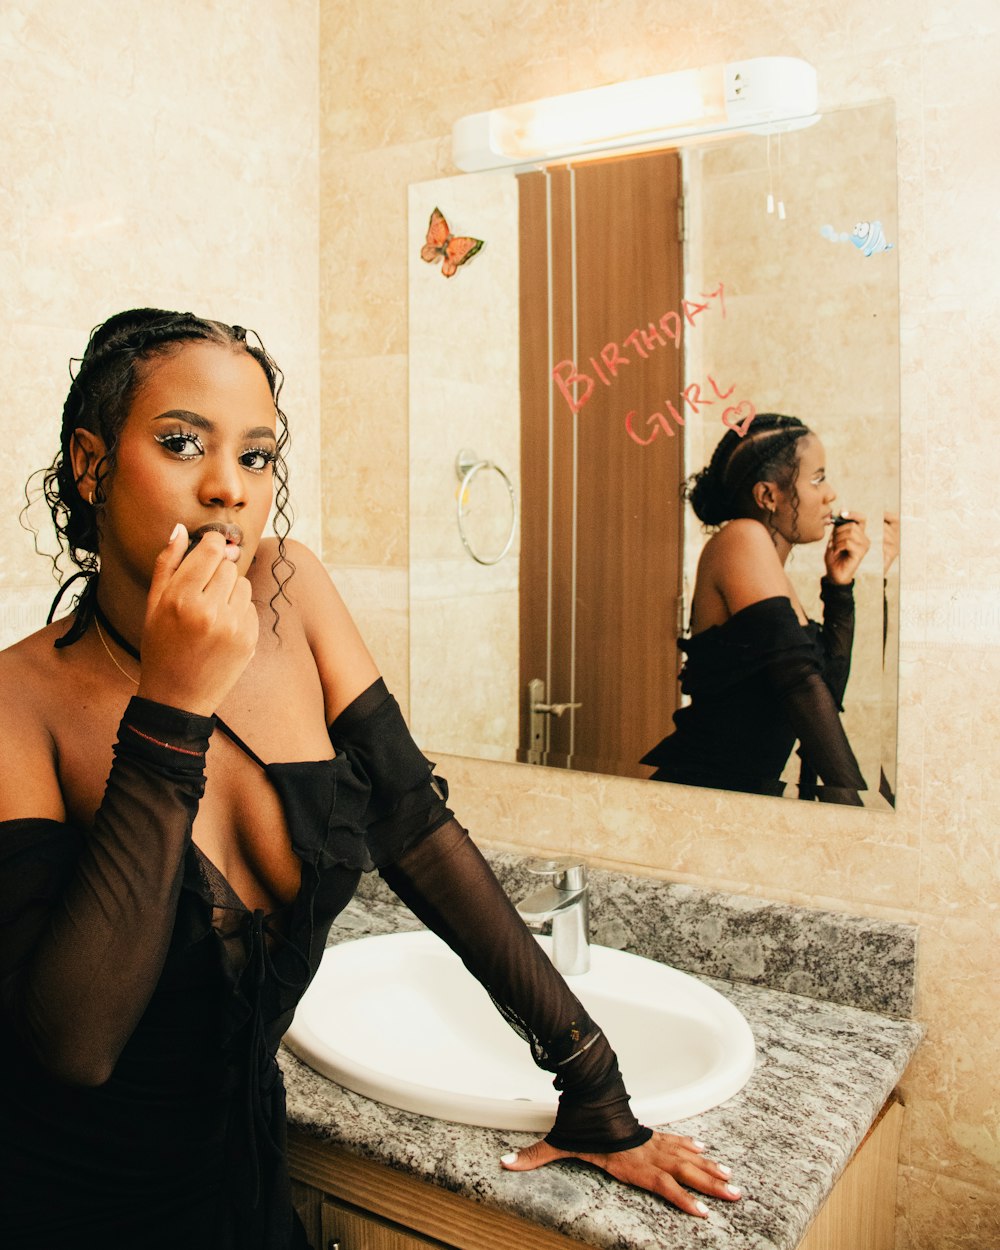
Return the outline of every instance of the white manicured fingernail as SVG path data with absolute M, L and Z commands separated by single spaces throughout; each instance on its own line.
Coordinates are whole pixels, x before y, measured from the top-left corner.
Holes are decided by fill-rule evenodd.
M 731 1170 L 728 1166 L 719 1164 L 717 1165 L 719 1170 L 723 1175 L 727 1177 L 731 1175 Z
M 708 1208 L 702 1201 L 697 1201 L 695 1205 L 697 1210 L 699 1214 L 707 1216 L 709 1212 L 708 1213 Z
M 501 1156 L 501 1163 L 508 1165 L 512 1165 L 516 1163 L 518 1158 L 518 1151 L 510 1151 Z
M 177 539 L 182 532 L 184 532 L 184 527 L 182 523 L 178 522 L 173 529 L 168 541 L 172 543 Z
M 739 1197 L 741 1195 L 741 1191 L 737 1186 L 728 1183 L 725 1187 L 726 1192 L 735 1197 Z
M 692 1139 L 693 1147 L 697 1150 L 701 1151 L 706 1148 L 705 1143 L 697 1139 Z

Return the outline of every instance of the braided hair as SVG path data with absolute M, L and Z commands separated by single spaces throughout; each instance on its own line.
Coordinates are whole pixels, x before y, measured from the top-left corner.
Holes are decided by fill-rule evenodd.
M 84 588 L 76 593 L 74 623 L 56 646 L 66 646 L 78 640 L 88 628 L 94 611 L 98 570 L 98 514 L 106 499 L 105 485 L 115 470 L 120 436 L 149 360 L 175 352 L 186 342 L 203 341 L 244 351 L 257 361 L 266 377 L 275 406 L 278 429 L 275 463 L 275 530 L 279 551 L 272 567 L 278 587 L 270 601 L 276 629 L 278 614 L 275 606 L 295 568 L 285 554 L 285 541 L 291 525 L 286 463 L 283 453 L 289 441 L 287 420 L 279 405 L 283 376 L 257 336 L 250 342 L 243 327 L 197 317 L 193 313 L 141 308 L 118 313 L 93 329 L 82 359 L 70 362 L 71 385 L 63 407 L 60 448 L 51 465 L 42 471 L 42 493 L 52 517 L 61 551 L 52 559 L 59 575 L 59 557 L 65 553 L 79 570 L 61 586 L 49 612 L 49 622 L 70 583 L 83 578 Z M 72 450 L 75 431 L 81 427 L 101 437 L 106 451 L 96 469 L 96 486 L 86 499 L 81 495 L 73 467 Z M 279 566 L 287 572 L 278 577 Z
M 746 435 L 742 437 L 736 430 L 729 430 L 717 445 L 708 465 L 687 480 L 685 492 L 697 517 L 708 527 L 717 527 L 732 519 L 754 515 L 757 510 L 752 488 L 761 481 L 774 481 L 781 489 L 792 492 L 793 524 L 797 525 L 798 496 L 795 487 L 798 470 L 799 441 L 812 433 L 798 418 L 781 414 L 763 413 L 756 415 Z

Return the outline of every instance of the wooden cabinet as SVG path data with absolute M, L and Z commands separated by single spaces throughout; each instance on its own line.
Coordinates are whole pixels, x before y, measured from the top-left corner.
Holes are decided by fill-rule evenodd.
M 373 1217 L 341 1203 L 325 1198 L 320 1205 L 320 1238 L 313 1241 L 318 1250 L 441 1250 L 442 1243 L 417 1236 L 397 1225 Z
M 442 1189 L 293 1132 L 289 1136 L 289 1158 L 295 1204 L 316 1250 L 485 1250 L 588 1250 L 582 1243 L 501 1212 L 493 1211 Z M 798 1250 L 892 1250 L 894 1239 L 896 1168 L 903 1107 L 894 1096 L 887 1103 L 798 1246 Z
M 798 1250 L 894 1250 L 895 1200 L 899 1142 L 903 1112 L 903 1106 L 894 1095 L 887 1102 L 799 1245 Z
M 363 1239 L 356 1245 L 343 1234 L 340 1250 L 509 1250 L 589 1250 L 582 1243 L 502 1212 L 488 1209 L 445 1190 L 291 1131 L 289 1135 L 288 1153 L 295 1205 L 316 1250 L 329 1250 L 328 1241 L 322 1240 L 325 1220 L 352 1215 L 357 1222 L 350 1227 Z M 392 1236 L 401 1240 L 375 1240 Z

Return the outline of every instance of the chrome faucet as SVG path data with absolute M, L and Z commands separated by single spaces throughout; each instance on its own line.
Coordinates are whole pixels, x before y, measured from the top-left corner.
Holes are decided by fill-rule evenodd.
M 580 975 L 590 970 L 589 940 L 589 893 L 586 863 L 568 858 L 533 861 L 527 866 L 530 872 L 550 878 L 550 882 L 532 893 L 516 905 L 516 909 L 529 928 L 538 928 L 547 921 L 552 921 L 552 961 L 557 970 L 565 976 Z

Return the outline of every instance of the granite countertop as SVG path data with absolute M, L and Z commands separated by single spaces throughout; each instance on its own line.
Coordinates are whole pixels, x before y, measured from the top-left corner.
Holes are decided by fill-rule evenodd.
M 585 1165 L 564 1163 L 529 1173 L 507 1173 L 499 1167 L 499 1155 L 535 1140 L 533 1135 L 453 1124 L 398 1110 L 353 1093 L 318 1075 L 283 1047 L 279 1057 L 286 1081 L 289 1124 L 306 1134 L 604 1250 L 705 1247 L 729 1250 L 793 1250 L 900 1078 L 923 1033 L 911 1018 L 916 933 L 912 926 L 796 908 L 600 871 L 591 875 L 594 939 L 671 963 L 698 976 L 737 1005 L 751 1026 L 758 1047 L 755 1071 L 741 1092 L 710 1112 L 670 1124 L 670 1130 L 704 1140 L 711 1156 L 728 1165 L 744 1196 L 737 1204 L 707 1199 L 711 1214 L 706 1221 L 684 1215 L 653 1195 L 627 1188 Z M 347 907 L 331 933 L 331 943 L 422 926 L 374 882 Z M 522 897 L 528 881 L 516 856 L 491 856 L 495 870 L 511 896 Z M 643 917 L 637 929 L 625 932 L 625 915 Z

